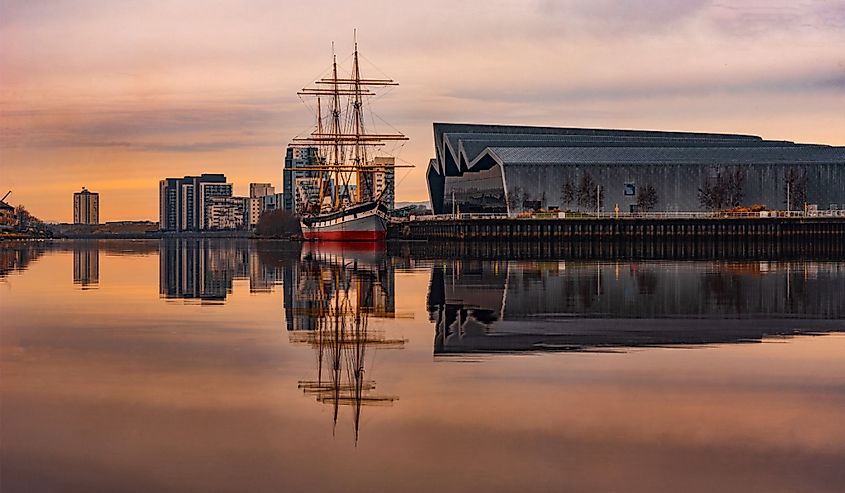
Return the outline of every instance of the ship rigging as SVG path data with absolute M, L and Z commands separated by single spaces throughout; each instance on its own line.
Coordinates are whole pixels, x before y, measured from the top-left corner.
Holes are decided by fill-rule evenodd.
M 377 393 L 375 382 L 365 368 L 367 353 L 379 349 L 402 349 L 407 341 L 400 338 L 390 338 L 381 330 L 369 326 L 369 317 L 394 318 L 396 314 L 391 300 L 389 274 L 385 258 L 368 259 L 365 255 L 358 256 L 340 253 L 306 251 L 302 260 L 297 289 L 302 307 L 292 311 L 291 316 L 303 318 L 314 324 L 307 330 L 298 330 L 290 333 L 291 342 L 310 345 L 316 352 L 316 379 L 299 380 L 298 386 L 305 394 L 332 408 L 332 429 L 334 435 L 342 405 L 351 407 L 354 441 L 358 443 L 362 406 L 392 406 L 399 396 Z
M 316 127 L 308 136 L 293 138 L 293 144 L 317 148 L 316 164 L 296 169 L 316 172 L 317 184 L 316 200 L 306 201 L 300 210 L 302 230 L 305 239 L 328 240 L 383 240 L 390 212 L 382 200 L 387 187 L 376 187 L 376 176 L 394 168 L 412 167 L 395 163 L 392 159 L 376 158 L 377 151 L 389 142 L 401 142 L 409 140 L 403 133 L 373 133 L 365 124 L 366 99 L 376 94 L 371 88 L 399 85 L 396 81 L 386 78 L 365 78 L 361 76 L 359 53 L 356 38 L 352 58 L 352 71 L 350 76 L 339 76 L 337 55 L 333 54 L 331 75 L 317 80 L 312 87 L 305 88 L 297 93 L 300 97 L 315 97 L 317 102 Z M 328 113 L 323 115 L 323 101 L 328 101 Z

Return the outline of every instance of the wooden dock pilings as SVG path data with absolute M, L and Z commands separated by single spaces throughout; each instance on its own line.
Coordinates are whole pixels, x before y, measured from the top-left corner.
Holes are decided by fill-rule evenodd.
M 413 220 L 391 225 L 390 237 L 398 239 L 419 240 L 457 240 L 462 241 L 485 240 L 538 240 L 589 239 L 628 240 L 635 239 L 674 240 L 713 239 L 839 239 L 845 241 L 845 218 L 784 218 L 685 218 L 681 219 L 605 218 L 554 219 L 522 218 Z
M 387 251 L 395 257 L 437 261 L 448 259 L 475 260 L 621 260 L 665 260 L 764 261 L 840 261 L 845 259 L 845 241 L 831 240 L 804 241 L 799 239 L 713 239 L 666 240 L 643 239 L 621 240 L 603 240 L 487 241 L 392 241 L 387 244 Z

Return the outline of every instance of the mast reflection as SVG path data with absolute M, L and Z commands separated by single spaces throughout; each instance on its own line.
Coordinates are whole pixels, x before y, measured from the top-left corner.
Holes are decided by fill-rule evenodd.
M 314 378 L 299 381 L 298 385 L 304 394 L 315 398 L 317 402 L 331 406 L 333 436 L 336 430 L 341 406 L 351 407 L 354 439 L 357 446 L 362 406 L 391 406 L 399 397 L 394 395 L 376 393 L 376 381 L 367 373 L 366 362 L 370 349 L 403 349 L 404 339 L 389 338 L 383 331 L 369 326 L 370 318 L 395 318 L 393 285 L 394 273 L 389 261 L 382 252 L 317 249 L 308 245 L 305 250 L 301 262 L 292 266 L 291 281 L 285 283 L 285 309 L 292 343 L 312 346 L 316 356 L 316 370 Z

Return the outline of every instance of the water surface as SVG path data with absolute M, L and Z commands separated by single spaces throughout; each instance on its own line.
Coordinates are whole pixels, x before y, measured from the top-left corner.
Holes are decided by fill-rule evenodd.
M 748 253 L 692 260 L 674 254 L 615 260 L 599 255 L 481 253 L 453 255 L 437 248 L 305 247 L 289 243 L 218 240 L 85 241 L 3 246 L 0 255 L 0 489 L 4 491 L 678 491 L 843 491 L 845 476 L 845 261 L 828 258 Z

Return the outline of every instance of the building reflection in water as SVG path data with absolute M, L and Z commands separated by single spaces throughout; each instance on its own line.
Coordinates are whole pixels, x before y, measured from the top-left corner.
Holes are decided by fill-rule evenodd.
M 767 336 L 844 331 L 845 299 L 841 294 L 845 289 L 845 264 L 832 262 L 684 262 L 680 261 L 603 263 L 579 261 L 455 261 L 438 262 L 433 269 L 427 303 L 431 321 L 435 324 L 434 354 L 489 352 L 576 350 L 639 346 L 682 345 L 758 341 Z
M 259 257 L 262 253 L 256 243 L 238 239 L 165 239 L 160 242 L 160 294 L 161 298 L 195 300 L 205 303 L 223 302 L 232 291 L 233 280 L 248 279 L 251 292 L 270 292 L 281 279 L 281 269 L 271 262 L 263 262 Z
M 404 347 L 405 340 L 388 338 L 384 332 L 369 326 L 370 318 L 395 318 L 394 273 L 391 264 L 381 251 L 334 251 L 306 246 L 301 262 L 292 264 L 286 272 L 284 288 L 285 310 L 290 338 L 293 343 L 311 346 L 316 356 L 316 369 L 313 378 L 300 381 L 299 386 L 305 394 L 332 408 L 332 422 L 333 434 L 336 428 L 341 406 L 349 406 L 351 410 L 355 444 L 358 440 L 362 406 L 391 405 L 399 397 L 377 392 L 375 380 L 367 373 L 366 362 L 370 349 L 400 349 Z
M 23 243 L 3 245 L 0 249 L 0 279 L 3 279 L 13 272 L 20 272 L 26 270 L 30 264 L 40 258 L 47 251 L 47 247 L 42 243 Z
M 100 251 L 99 244 L 96 240 L 86 240 L 73 242 L 73 283 L 80 286 L 83 289 L 94 289 L 98 287 L 99 281 L 99 255 Z

